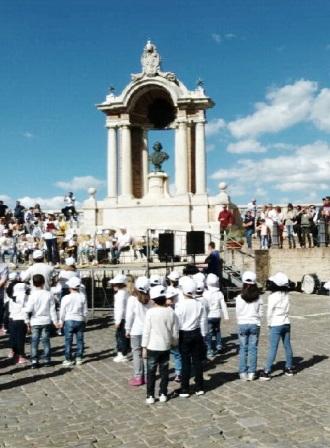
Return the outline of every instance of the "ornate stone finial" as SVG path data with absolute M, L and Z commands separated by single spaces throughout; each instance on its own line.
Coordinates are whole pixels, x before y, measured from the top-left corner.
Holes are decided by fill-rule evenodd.
M 88 194 L 89 194 L 91 199 L 95 199 L 96 193 L 97 192 L 96 188 L 92 187 L 88 188 Z
M 141 57 L 142 72 L 148 76 L 154 76 L 160 72 L 160 67 L 161 61 L 160 56 L 155 45 L 149 40 L 148 40 L 146 45 L 145 45 L 143 53 Z
M 162 171 L 161 167 L 164 161 L 168 160 L 169 159 L 169 155 L 164 151 L 162 151 L 162 145 L 159 141 L 154 143 L 153 148 L 154 152 L 149 156 L 149 160 L 154 166 L 154 172 L 158 172 Z
M 115 87 L 112 85 L 110 86 L 109 87 L 109 94 L 112 94 L 113 95 L 115 91 Z

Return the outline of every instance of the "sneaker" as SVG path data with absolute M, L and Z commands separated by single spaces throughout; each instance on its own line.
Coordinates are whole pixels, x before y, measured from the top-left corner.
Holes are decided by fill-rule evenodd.
M 27 358 L 23 357 L 24 356 L 19 356 L 17 362 L 17 364 L 26 364 L 28 362 Z
M 287 376 L 291 376 L 290 377 L 294 375 L 294 373 L 293 369 L 287 368 L 284 370 L 284 374 Z
M 250 372 L 249 374 L 248 372 L 248 381 L 252 381 L 255 380 L 255 376 L 256 377 L 254 372 Z
M 136 387 L 141 386 L 144 384 L 144 380 L 139 376 L 138 376 L 131 378 L 128 382 L 128 383 L 131 387 L 132 386 Z
M 77 357 L 75 361 L 75 363 L 78 367 L 79 366 L 83 364 L 83 362 L 82 358 L 78 357 Z
M 155 402 L 155 398 L 151 396 L 146 399 L 146 404 L 154 404 Z
M 123 362 L 127 362 L 128 361 L 127 356 L 125 356 L 121 353 L 119 352 L 116 357 L 113 358 L 113 361 L 117 363 Z
M 7 356 L 8 359 L 13 359 L 15 356 L 15 354 L 13 350 L 9 350 Z
M 73 362 L 69 360 L 64 360 L 62 363 L 63 366 L 65 367 L 69 367 L 73 366 Z
M 33 369 L 37 369 L 39 366 L 39 365 L 38 361 L 34 360 L 33 360 L 31 364 L 31 368 Z
M 187 398 L 191 395 L 188 393 L 179 393 L 179 397 L 182 398 Z
M 200 391 L 196 391 L 195 394 L 195 395 L 200 396 L 205 394 L 206 393 L 202 390 L 198 390 Z
M 176 375 L 174 379 L 174 382 L 179 383 L 181 383 L 181 375 Z
M 7 334 L 7 330 L 5 328 L 1 328 L 0 331 L 0 336 L 3 336 Z
M 244 372 L 242 373 L 240 373 L 239 376 L 242 381 L 247 381 L 248 379 L 248 374 Z
M 163 403 L 167 401 L 167 396 L 165 394 L 161 394 L 159 398 L 159 401 Z
M 263 381 L 267 381 L 271 380 L 271 378 L 270 373 L 266 371 L 262 371 L 259 376 L 259 380 Z

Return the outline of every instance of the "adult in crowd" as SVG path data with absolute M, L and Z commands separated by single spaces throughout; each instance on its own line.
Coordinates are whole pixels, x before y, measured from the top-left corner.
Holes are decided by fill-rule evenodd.
M 21 279 L 25 282 L 30 281 L 32 286 L 33 275 L 39 274 L 43 276 L 44 280 L 44 289 L 49 291 L 51 287 L 52 282 L 54 275 L 54 269 L 55 268 L 44 262 L 44 255 L 43 251 L 39 250 L 35 250 L 33 253 L 33 265 L 26 270 L 21 273 Z
M 5 295 L 5 286 L 8 279 L 9 272 L 8 267 L 5 263 L 0 263 L 0 336 L 5 334 L 6 332 L 4 323 L 5 311 L 4 297 Z
M 233 213 L 229 210 L 227 205 L 225 203 L 222 210 L 219 212 L 218 220 L 220 224 L 220 237 L 223 242 L 224 238 L 224 235 L 231 230 L 230 229 L 234 222 L 234 218 Z
M 208 246 L 208 255 L 206 259 L 205 258 L 205 263 L 207 263 L 207 267 L 205 269 L 205 273 L 208 274 L 212 273 L 216 275 L 220 278 L 221 281 L 222 277 L 222 261 L 220 256 L 220 252 L 215 248 L 215 242 L 211 241 Z
M 6 216 L 8 208 L 8 206 L 4 204 L 4 203 L 1 199 L 0 202 L 0 218 L 4 218 Z
M 247 210 L 247 211 L 244 217 L 243 222 L 244 233 L 246 238 L 248 249 L 252 249 L 252 238 L 254 233 L 255 225 L 255 219 L 251 210 Z
M 290 250 L 292 248 L 296 248 L 296 244 L 294 236 L 294 225 L 296 217 L 296 213 L 292 204 L 290 202 L 287 207 L 287 210 L 284 216 L 284 222 L 286 230 L 289 246 Z

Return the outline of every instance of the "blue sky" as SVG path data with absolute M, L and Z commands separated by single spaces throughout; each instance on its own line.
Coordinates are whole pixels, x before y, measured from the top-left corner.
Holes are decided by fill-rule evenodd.
M 255 196 L 260 202 L 315 201 L 330 191 L 330 26 L 330 2 L 322 0 L 203 0 L 169 0 L 165 2 L 123 0 L 119 2 L 107 0 L 0 0 L 0 53 L 1 59 L 0 82 L 0 144 L 1 162 L 0 195 L 7 199 L 26 198 L 56 208 L 66 190 L 73 189 L 80 200 L 85 199 L 87 186 L 97 184 L 99 199 L 105 196 L 106 133 L 103 114 L 95 109 L 95 104 L 103 101 L 110 85 L 114 85 L 118 94 L 130 80 L 130 73 L 140 72 L 140 56 L 147 39 L 154 41 L 162 57 L 164 71 L 174 71 L 188 88 L 194 88 L 197 78 L 203 78 L 208 93 L 217 104 L 208 114 L 208 186 L 211 194 L 217 193 L 220 180 L 228 183 L 232 198 L 237 203 L 243 203 Z M 151 139 L 160 139 L 171 155 L 172 137 L 153 134 Z M 167 167 L 171 175 L 172 164 L 169 160 Z

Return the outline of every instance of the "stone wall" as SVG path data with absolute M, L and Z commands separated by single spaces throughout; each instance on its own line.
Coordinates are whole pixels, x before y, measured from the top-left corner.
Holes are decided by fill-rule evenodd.
M 258 250 L 255 251 L 255 265 L 258 281 L 259 282 L 264 284 L 267 278 L 279 271 L 286 273 L 291 281 L 297 282 L 301 280 L 304 274 L 316 274 L 321 281 L 330 281 L 330 247 L 325 248 L 300 249 L 273 249 L 268 251 Z

